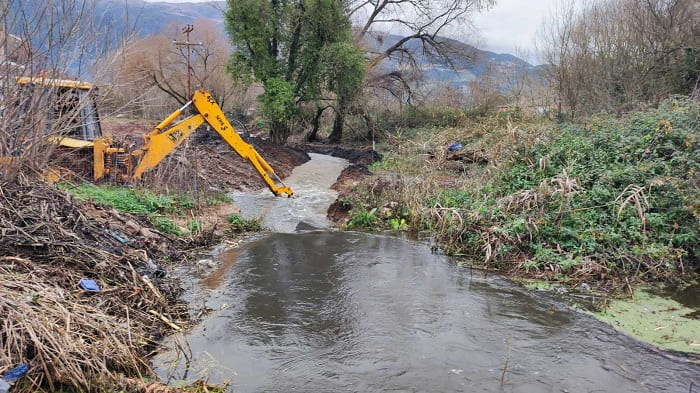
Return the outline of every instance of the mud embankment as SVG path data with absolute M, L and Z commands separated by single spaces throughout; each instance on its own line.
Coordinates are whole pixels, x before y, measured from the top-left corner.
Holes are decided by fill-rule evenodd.
M 342 171 L 337 180 L 331 187 L 339 193 L 338 198 L 329 207 L 327 215 L 328 219 L 337 224 L 344 222 L 349 215 L 350 206 L 342 202 L 348 194 L 350 194 L 354 185 L 362 178 L 370 175 L 369 167 L 374 163 L 382 160 L 382 156 L 374 150 L 368 147 L 354 148 L 314 144 L 308 144 L 303 146 L 304 149 L 311 152 L 328 155 L 341 158 L 348 160 L 351 164 Z
M 195 171 L 198 175 L 200 189 L 227 191 L 233 190 L 242 191 L 251 191 L 266 188 L 266 184 L 255 169 L 214 132 L 202 128 L 173 151 L 153 170 L 147 173 L 145 186 L 171 189 L 176 188 L 191 189 Z M 258 152 L 271 166 L 280 178 L 288 177 L 294 168 L 310 160 L 308 155 L 303 149 L 273 143 L 266 138 L 246 134 L 241 137 L 254 147 Z M 130 151 L 143 146 L 142 136 L 150 131 L 153 126 L 149 121 L 139 121 L 120 119 L 113 119 L 103 122 L 104 134 L 111 135 L 119 145 Z

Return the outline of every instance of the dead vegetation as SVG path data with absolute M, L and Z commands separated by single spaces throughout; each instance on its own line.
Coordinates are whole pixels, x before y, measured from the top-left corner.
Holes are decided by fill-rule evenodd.
M 331 217 L 354 228 L 406 230 L 428 234 L 447 253 L 464 257 L 473 264 L 518 275 L 561 281 L 575 287 L 587 281 L 613 289 L 626 287 L 637 281 L 674 281 L 696 277 L 698 273 L 698 245 L 697 102 L 675 96 L 656 108 L 620 116 L 599 115 L 580 123 L 553 123 L 540 119 L 518 119 L 507 113 L 497 113 L 479 123 L 466 122 L 462 128 L 404 130 L 388 136 L 381 149 L 386 152 L 384 160 L 372 166 L 372 176 L 349 185 L 342 192 Z
M 100 210 L 89 204 L 81 206 L 73 201 L 69 194 L 49 185 L 20 178 L 17 182 L 0 184 L 0 313 L 3 317 L 0 326 L 0 374 L 17 364 L 31 363 L 29 372 L 12 391 L 54 391 L 65 387 L 79 391 L 97 391 L 112 386 L 131 391 L 153 391 L 154 386 L 138 381 L 152 376 L 147 360 L 147 355 L 156 348 L 156 340 L 186 324 L 186 311 L 183 303 L 177 300 L 178 288 L 153 261 L 167 259 L 176 260 L 184 257 L 177 250 L 186 246 L 182 241 L 163 236 L 152 228 L 150 237 L 125 236 L 114 227 L 125 218 L 138 222 L 138 218 L 108 210 L 101 210 L 102 218 L 94 218 L 95 212 Z M 99 292 L 87 292 L 79 286 L 80 279 L 92 279 L 100 286 Z M 105 215 L 111 217 L 109 225 L 103 221 Z

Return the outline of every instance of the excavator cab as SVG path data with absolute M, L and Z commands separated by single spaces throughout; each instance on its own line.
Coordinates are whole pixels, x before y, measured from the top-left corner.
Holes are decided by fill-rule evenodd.
M 43 172 L 44 178 L 54 182 L 64 179 L 68 179 L 75 173 L 81 173 L 85 176 L 91 176 L 93 164 L 93 141 L 103 138 L 99 115 L 95 101 L 97 90 L 92 84 L 73 80 L 49 78 L 44 75 L 36 77 L 21 77 L 15 78 L 19 88 L 12 116 L 23 118 L 29 113 L 41 108 L 41 118 L 38 122 L 49 142 L 55 142 L 57 146 L 52 155 L 52 165 Z M 20 138 L 15 146 L 11 148 L 8 157 L 3 158 L 2 162 L 12 163 L 13 156 L 22 154 L 33 142 Z
M 277 196 L 286 195 L 292 197 L 292 190 L 284 184 L 271 167 L 253 147 L 241 138 L 227 119 L 211 94 L 202 90 L 196 91 L 189 102 L 171 114 L 151 131 L 143 136 L 144 144 L 141 148 L 131 151 L 115 145 L 110 136 L 102 134 L 100 120 L 94 98 L 96 90 L 90 83 L 41 77 L 19 77 L 16 81 L 26 89 L 51 88 L 46 90 L 57 96 L 44 98 L 51 102 L 46 136 L 56 139 L 59 151 L 68 151 L 68 158 L 57 164 L 75 169 L 87 169 L 95 180 L 109 177 L 118 181 L 127 181 L 141 178 L 144 173 L 157 165 L 169 154 L 205 122 L 221 136 L 235 152 L 255 169 L 272 192 Z M 193 114 L 176 122 L 189 106 L 193 109 Z M 58 136 L 48 134 L 57 129 L 63 130 Z
M 95 101 L 97 90 L 92 84 L 79 81 L 38 77 L 21 77 L 16 79 L 23 89 L 31 90 L 51 88 L 52 97 L 44 97 L 50 104 L 48 122 L 46 130 L 47 133 L 58 128 L 62 130 L 59 146 L 74 147 L 88 146 L 84 142 L 91 142 L 103 136 L 101 128 L 99 115 Z M 56 122 L 60 122 L 60 127 L 56 127 Z

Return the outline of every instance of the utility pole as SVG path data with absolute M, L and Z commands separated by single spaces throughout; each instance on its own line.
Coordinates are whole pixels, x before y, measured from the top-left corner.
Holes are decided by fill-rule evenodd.
M 184 46 L 186 50 L 187 74 L 187 85 L 186 100 L 188 101 L 192 99 L 191 76 L 192 69 L 191 66 L 191 46 L 202 46 L 202 42 L 196 43 L 190 43 L 190 33 L 194 30 L 194 26 L 191 24 L 187 24 L 182 30 L 186 37 L 185 42 L 177 41 L 172 42 L 177 46 Z M 194 149 L 194 184 L 193 182 L 195 197 L 195 211 L 198 211 L 199 205 L 199 200 L 198 177 L 199 177 L 196 138 L 193 139 Z
M 192 98 L 191 81 L 191 50 L 191 46 L 202 46 L 202 42 L 194 43 L 190 43 L 190 33 L 194 30 L 194 26 L 192 24 L 188 24 L 181 30 L 186 36 L 185 42 L 177 41 L 172 42 L 177 46 L 186 46 L 187 76 L 187 92 L 186 99 L 188 100 Z

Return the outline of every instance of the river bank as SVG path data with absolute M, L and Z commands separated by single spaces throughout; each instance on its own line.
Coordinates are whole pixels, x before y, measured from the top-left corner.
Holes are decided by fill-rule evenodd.
M 658 294 L 660 286 L 667 293 L 695 283 L 700 272 L 699 216 L 700 110 L 698 103 L 681 98 L 667 101 L 657 108 L 621 116 L 602 115 L 566 124 L 557 124 L 542 118 L 525 118 L 519 113 L 502 113 L 454 127 L 432 126 L 389 134 L 377 149 L 385 159 L 371 163 L 335 184 L 341 194 L 329 211 L 329 217 L 341 227 L 374 231 L 400 231 L 433 240 L 435 249 L 460 258 L 460 265 L 495 270 L 529 286 L 593 298 L 593 315 L 624 333 L 661 348 L 685 352 L 700 352 L 698 304 L 685 305 Z
M 161 338 L 192 326 L 187 304 L 182 300 L 182 278 L 174 274 L 176 266 L 201 263 L 199 251 L 239 237 L 241 232 L 260 228 L 256 221 L 243 219 L 222 190 L 259 188 L 264 184 L 253 169 L 230 171 L 225 169 L 248 166 L 238 157 L 217 152 L 221 143 L 199 143 L 200 178 L 207 187 L 201 191 L 198 205 L 193 194 L 178 190 L 178 182 L 167 183 L 187 170 L 152 174 L 141 186 L 82 183 L 49 184 L 30 176 L 19 176 L 16 180 L 0 184 L 0 313 L 0 376 L 12 383 L 11 392 L 61 391 L 192 392 L 219 392 L 223 387 L 208 386 L 204 379 L 180 386 L 167 386 L 157 379 L 147 360 L 157 351 Z M 283 176 L 309 158 L 302 151 L 276 146 L 262 140 L 256 142 L 259 149 L 274 153 L 276 168 Z M 175 154 L 165 165 L 172 171 L 187 163 Z M 197 157 L 197 153 L 190 149 L 183 157 Z
M 423 234 L 433 238 L 437 247 L 448 254 L 464 258 L 467 263 L 521 277 L 564 283 L 567 287 L 591 286 L 607 291 L 620 292 L 637 283 L 691 281 L 700 273 L 700 209 L 700 103 L 678 97 L 663 103 L 657 108 L 621 116 L 601 115 L 562 125 L 543 118 L 528 118 L 517 112 L 495 114 L 488 117 L 467 120 L 462 126 L 405 129 L 387 134 L 377 149 L 385 158 L 368 166 L 369 175 L 360 175 L 338 184 L 342 193 L 329 214 L 341 227 L 374 230 L 397 230 Z

